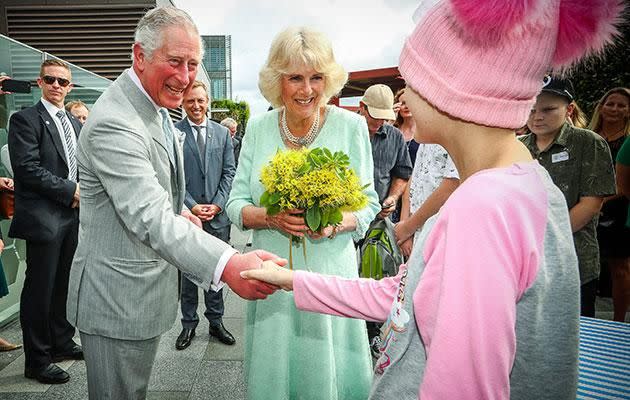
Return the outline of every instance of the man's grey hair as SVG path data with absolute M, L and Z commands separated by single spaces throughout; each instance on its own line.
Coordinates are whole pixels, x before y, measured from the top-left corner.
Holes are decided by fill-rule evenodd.
M 228 117 L 228 118 L 223 119 L 220 123 L 222 125 L 228 128 L 236 128 L 238 124 L 234 119 Z
M 204 49 L 202 41 L 197 28 L 191 17 L 183 10 L 170 6 L 160 6 L 149 11 L 140 19 L 135 32 L 134 42 L 140 44 L 145 53 L 147 58 L 151 59 L 154 51 L 162 46 L 163 35 L 162 34 L 163 30 L 172 26 L 185 26 L 190 27 L 199 38 L 199 42 L 201 51 L 200 58 L 203 58 Z

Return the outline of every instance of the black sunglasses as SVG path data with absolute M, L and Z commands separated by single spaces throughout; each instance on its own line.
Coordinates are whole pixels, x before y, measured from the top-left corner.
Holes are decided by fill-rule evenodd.
M 55 81 L 57 81 L 61 87 L 65 87 L 69 85 L 71 83 L 68 79 L 56 77 L 46 75 L 42 77 L 42 79 L 46 84 L 50 85 L 54 84 Z

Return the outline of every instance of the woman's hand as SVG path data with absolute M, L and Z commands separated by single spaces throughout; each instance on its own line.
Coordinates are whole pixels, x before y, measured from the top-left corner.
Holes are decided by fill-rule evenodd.
M 253 279 L 268 283 L 279 287 L 287 291 L 293 291 L 293 271 L 285 268 L 281 267 L 272 261 L 263 261 L 261 268 L 248 270 L 240 272 L 240 276 L 245 279 Z
M 408 223 L 409 219 L 397 223 L 394 227 L 394 232 L 398 246 L 402 246 L 404 242 L 414 236 L 415 230 L 409 229 Z
M 293 209 L 284 211 L 272 216 L 268 215 L 266 217 L 267 224 L 272 228 L 282 231 L 294 236 L 303 237 L 308 228 L 305 223 L 304 218 L 304 210 Z
M 0 253 L 2 252 L 4 248 L 4 244 L 3 240 L 0 239 Z
M 400 248 L 405 260 L 408 260 L 412 250 L 413 244 L 413 237 L 411 237 L 399 245 Z
M 307 232 L 308 236 L 313 240 L 319 240 L 325 238 L 330 238 L 333 233 L 334 229 L 334 226 L 328 226 L 323 229 L 321 233 L 317 232 L 314 232 L 309 229 Z

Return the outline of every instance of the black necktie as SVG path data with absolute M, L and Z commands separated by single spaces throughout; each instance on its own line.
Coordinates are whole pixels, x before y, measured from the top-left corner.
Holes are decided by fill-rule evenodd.
M 74 143 L 72 139 L 72 131 L 69 124 L 67 117 L 63 111 L 59 111 L 55 114 L 60 120 L 63 128 L 64 134 L 64 140 L 66 144 L 67 153 L 68 159 L 67 161 L 69 170 L 68 179 L 77 182 L 77 172 L 76 155 Z
M 197 131 L 196 140 L 199 152 L 202 165 L 206 166 L 205 165 L 205 137 L 203 132 L 202 134 L 202 129 L 206 127 L 201 126 L 193 125 L 193 128 Z

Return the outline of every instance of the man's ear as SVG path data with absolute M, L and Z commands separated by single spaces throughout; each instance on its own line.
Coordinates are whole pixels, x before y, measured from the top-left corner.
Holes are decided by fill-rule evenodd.
M 143 48 L 142 47 L 139 43 L 134 43 L 132 48 L 133 56 L 133 64 L 136 68 L 137 70 L 142 71 L 145 69 L 146 59 L 146 55 Z

